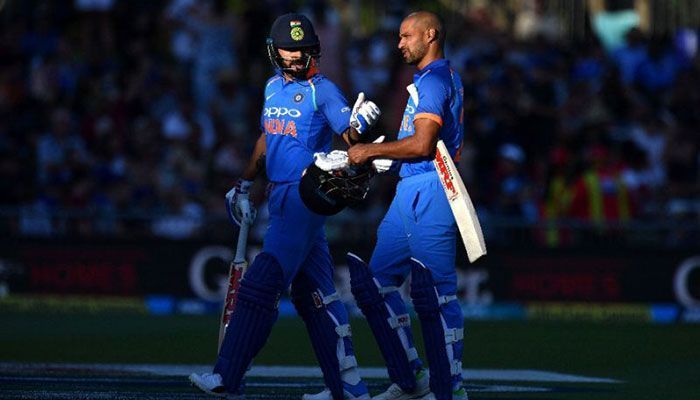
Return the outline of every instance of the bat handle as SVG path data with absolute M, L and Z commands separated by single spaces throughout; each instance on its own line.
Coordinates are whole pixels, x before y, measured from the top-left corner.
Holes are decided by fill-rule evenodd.
M 244 262 L 246 258 L 247 239 L 249 228 L 249 223 L 242 223 L 240 227 L 235 256 L 234 259 L 234 263 L 238 264 Z

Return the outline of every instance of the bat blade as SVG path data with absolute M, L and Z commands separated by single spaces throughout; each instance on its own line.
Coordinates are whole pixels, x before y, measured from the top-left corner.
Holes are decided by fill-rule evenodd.
M 244 223 L 240 228 L 236 249 L 236 253 L 234 259 L 231 263 L 229 269 L 229 277 L 226 295 L 224 302 L 220 322 L 218 346 L 219 350 L 232 314 L 235 309 L 241 280 L 247 269 L 248 264 L 245 258 L 249 225 Z
M 487 253 L 486 247 L 481 227 L 475 210 L 472 201 L 449 153 L 443 141 L 441 140 L 437 142 L 436 156 L 434 163 L 447 198 L 456 221 L 470 262 L 472 263 Z

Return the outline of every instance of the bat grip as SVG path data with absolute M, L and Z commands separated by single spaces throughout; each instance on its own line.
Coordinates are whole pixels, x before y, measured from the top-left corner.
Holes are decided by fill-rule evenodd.
M 249 228 L 249 223 L 241 223 L 239 233 L 234 260 L 234 264 L 245 262 L 246 255 L 247 239 Z

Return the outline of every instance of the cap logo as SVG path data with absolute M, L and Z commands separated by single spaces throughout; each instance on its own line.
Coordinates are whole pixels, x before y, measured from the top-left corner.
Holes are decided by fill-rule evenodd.
M 291 29 L 290 34 L 291 38 L 296 41 L 301 41 L 304 37 L 304 33 L 303 29 L 299 26 L 296 26 Z

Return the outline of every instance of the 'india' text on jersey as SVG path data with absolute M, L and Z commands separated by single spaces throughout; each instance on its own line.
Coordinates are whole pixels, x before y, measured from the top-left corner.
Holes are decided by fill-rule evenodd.
M 350 109 L 345 98 L 335 84 L 321 74 L 314 75 L 311 79 L 287 81 L 279 74 L 268 80 L 265 89 L 265 101 L 261 116 L 261 129 L 265 132 L 267 149 L 266 169 L 269 180 L 277 183 L 297 181 L 301 179 L 301 172 L 313 161 L 314 152 L 329 152 L 331 148 L 332 133 L 341 134 L 349 127 Z

